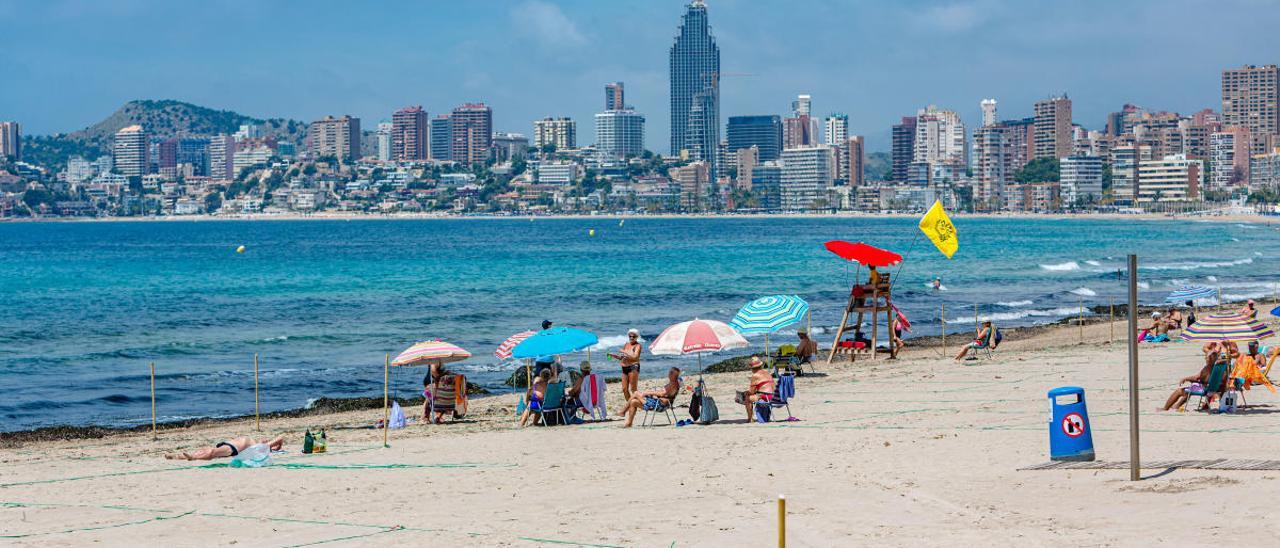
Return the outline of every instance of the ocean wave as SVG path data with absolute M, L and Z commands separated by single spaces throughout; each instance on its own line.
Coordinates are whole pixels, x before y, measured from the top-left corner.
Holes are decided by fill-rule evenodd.
M 1149 290 L 1150 288 L 1150 283 L 1146 281 L 1138 281 L 1137 285 L 1139 289 L 1145 290 Z
M 1085 297 L 1091 297 L 1098 296 L 1096 292 L 1086 287 L 1081 287 L 1069 291 L 1069 293 Z
M 1091 266 L 1101 266 L 1101 262 L 1094 260 L 1086 260 L 1085 263 Z
M 932 282 L 925 282 L 923 285 L 926 289 L 933 290 L 933 286 Z M 942 291 L 946 291 L 949 289 L 944 285 L 940 285 L 937 290 Z
M 1028 306 L 1035 303 L 1031 300 L 1016 300 L 1018 301 L 996 302 L 995 304 L 1000 306 L 1009 307 L 1017 307 Z
M 625 334 L 621 335 L 601 337 L 596 344 L 590 348 L 594 350 L 600 350 L 617 349 L 624 345 L 628 340 L 628 336 Z M 642 338 L 641 342 L 644 342 Z
M 981 315 L 980 320 L 984 321 L 989 320 L 995 322 L 1006 322 L 1020 320 L 1028 318 L 1059 318 L 1079 315 L 1080 311 L 1079 307 L 1059 307 L 1050 309 L 1037 309 L 994 313 Z M 971 316 L 947 320 L 949 324 L 972 324 L 974 318 Z
M 1039 264 L 1039 267 L 1044 270 L 1051 271 L 1075 271 L 1080 269 L 1080 265 L 1075 261 L 1068 261 L 1063 263 L 1053 264 Z
M 1174 263 L 1148 265 L 1144 266 L 1140 265 L 1139 269 L 1160 271 L 1161 270 L 1193 270 L 1205 268 L 1222 268 L 1234 266 L 1239 266 L 1251 264 L 1255 261 L 1252 257 L 1230 261 L 1217 261 Z

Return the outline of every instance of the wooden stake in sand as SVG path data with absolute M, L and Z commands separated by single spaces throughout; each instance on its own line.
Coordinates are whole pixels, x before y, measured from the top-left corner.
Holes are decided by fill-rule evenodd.
M 152 428 L 153 440 L 157 439 L 157 418 L 156 407 L 155 384 L 155 366 L 154 362 L 150 362 L 151 395 L 151 403 L 153 419 L 152 422 Z
M 384 419 L 383 423 L 384 437 L 384 447 L 389 447 L 389 369 L 390 357 L 387 353 L 384 369 Z
M 1079 340 L 1080 344 L 1084 344 L 1084 335 L 1083 331 L 1084 321 L 1084 311 L 1083 298 L 1080 301 L 1080 311 L 1078 320 L 1079 330 Z
M 259 385 L 259 354 L 255 352 L 254 359 L 254 376 L 255 398 L 255 429 L 260 432 L 260 408 Z
M 1138 350 L 1136 336 L 1138 326 L 1137 309 L 1138 305 L 1137 266 L 1137 256 L 1132 254 L 1128 256 L 1128 268 L 1129 272 L 1128 289 L 1129 296 L 1128 323 L 1129 390 L 1130 424 L 1130 481 L 1140 481 L 1139 422 L 1138 397 L 1139 393 L 1138 368 Z
M 1114 343 L 1114 297 L 1109 297 L 1109 317 L 1110 335 L 1109 342 Z
M 941 340 L 943 357 L 945 358 L 947 354 L 946 347 L 946 328 L 945 307 L 945 303 L 941 305 L 940 320 L 941 318 L 941 333 L 942 331 Z
M 778 544 L 779 548 L 785 548 L 785 523 L 786 519 L 785 500 L 785 495 L 781 494 L 778 497 Z

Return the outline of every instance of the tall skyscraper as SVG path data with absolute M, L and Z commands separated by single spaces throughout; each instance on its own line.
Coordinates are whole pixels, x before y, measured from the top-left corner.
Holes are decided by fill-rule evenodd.
M 140 125 L 131 125 L 116 132 L 113 147 L 114 169 L 126 177 L 140 177 L 146 174 L 149 162 L 149 148 L 148 135 Z
M 973 174 L 976 179 L 974 190 L 975 209 L 982 210 L 999 209 L 1004 188 L 1011 176 L 1006 169 L 1008 165 L 1005 155 L 1009 150 L 1005 142 L 1006 127 L 998 124 L 988 124 L 975 130 L 973 137 L 973 147 L 974 157 Z
M 980 102 L 982 113 L 982 127 L 995 125 L 998 121 L 997 108 L 997 101 L 994 99 L 984 99 Z
M 825 118 L 824 133 L 824 144 L 835 146 L 844 146 L 848 140 L 848 115 L 840 113 L 834 113 Z
M 234 178 L 233 166 L 234 154 L 236 150 L 236 143 L 234 137 L 228 134 L 218 134 L 211 138 L 209 144 L 209 177 L 214 180 L 230 180 Z
M 845 149 L 847 156 L 848 174 L 846 178 L 850 187 L 856 190 L 864 185 L 865 181 L 865 142 L 863 136 L 857 135 L 848 138 Z
M 393 136 L 394 126 L 392 122 L 383 121 L 378 124 L 376 133 L 377 143 L 377 157 L 380 162 L 390 162 L 393 158 Z
M 1247 183 L 1250 179 L 1249 169 L 1250 147 L 1249 130 L 1242 127 L 1228 127 L 1211 135 L 1210 143 L 1212 166 L 1212 178 L 1207 183 L 1207 189 L 1216 191 L 1230 189 Z
M 916 133 L 914 143 L 913 162 L 919 163 L 938 164 L 967 165 L 968 160 L 966 131 L 958 113 L 954 111 L 940 109 L 932 105 L 919 111 L 916 118 Z
M 1052 158 L 1059 159 L 1069 156 L 1073 153 L 1072 114 L 1072 101 L 1065 95 L 1063 95 L 1036 102 L 1035 107 L 1034 146 L 1033 159 L 1042 158 Z
M 17 161 L 21 161 L 21 130 L 19 122 L 8 121 L 0 122 L 0 162 L 10 159 Z
M 818 144 L 819 130 L 817 121 L 812 115 L 812 97 L 807 94 L 800 94 L 791 104 L 792 116 L 783 120 L 784 129 L 783 148 L 808 147 Z
M 492 133 L 492 110 L 483 103 L 468 103 L 453 109 L 450 116 L 451 124 L 451 157 L 453 161 L 468 164 L 484 163 L 490 158 Z
M 452 126 L 448 113 L 438 116 L 430 122 L 430 153 L 431 159 L 439 161 L 448 161 L 452 160 L 451 148 Z
M 742 149 L 754 146 L 759 147 L 758 158 L 758 163 L 777 160 L 782 150 L 783 132 L 781 118 L 776 115 L 756 115 L 752 116 L 729 116 L 727 128 L 728 153 L 732 154 Z
M 1275 65 L 1257 66 L 1247 65 L 1241 68 L 1224 70 L 1222 74 L 1222 125 L 1228 127 L 1242 127 L 1249 130 L 1251 154 L 1264 154 L 1280 140 L 1280 69 Z
M 396 161 L 422 161 L 428 159 L 429 143 L 429 122 L 428 113 L 419 106 L 409 106 L 396 111 L 392 118 L 392 159 Z
M 827 190 L 835 179 L 836 161 L 833 148 L 824 144 L 810 147 L 801 147 L 784 150 L 782 154 L 781 195 L 781 206 L 784 211 L 790 212 L 807 211 L 814 208 L 818 200 L 825 197 Z
M 621 82 L 614 82 L 605 85 L 605 111 L 626 109 L 624 90 L 624 84 Z
M 1095 202 L 1102 197 L 1103 167 L 1103 158 L 1091 156 L 1069 156 L 1060 159 L 1060 178 L 1061 196 L 1063 203 L 1069 206 L 1082 205 Z
M 901 122 L 892 126 L 892 143 L 891 148 L 892 180 L 901 182 L 907 180 L 909 168 L 914 158 L 915 139 L 917 124 L 917 117 L 902 117 Z
M 310 149 L 315 156 L 335 156 L 340 163 L 350 163 L 359 159 L 361 152 L 361 140 L 360 119 L 345 115 L 340 118 L 329 116 L 313 122 L 309 128 Z
M 554 145 L 557 150 L 573 149 L 577 147 L 576 140 L 576 122 L 567 117 L 548 117 L 534 122 L 534 135 L 533 146 L 539 149 L 549 144 Z
M 707 8 L 703 0 L 693 0 L 687 7 L 669 54 L 671 152 L 676 155 L 686 151 L 692 159 L 709 161 L 710 176 L 713 181 L 716 173 L 715 153 L 719 140 L 719 92 L 720 54 L 708 22 Z
M 629 109 L 614 109 L 595 115 L 597 142 L 597 152 L 601 157 L 618 159 L 642 155 L 644 151 L 645 119 L 641 114 Z

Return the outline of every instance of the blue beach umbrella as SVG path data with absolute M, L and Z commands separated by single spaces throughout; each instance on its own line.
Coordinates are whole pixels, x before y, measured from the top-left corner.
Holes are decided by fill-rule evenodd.
M 768 333 L 796 323 L 802 320 L 809 309 L 809 304 L 797 295 L 773 295 L 757 299 L 744 305 L 730 322 L 730 326 L 740 333 L 746 334 L 753 333 Z
M 1191 285 L 1186 285 L 1170 293 L 1167 297 L 1165 301 L 1169 303 L 1179 303 L 1212 297 L 1216 295 L 1216 290 L 1205 286 Z
M 558 327 L 540 331 L 529 337 L 518 344 L 512 349 L 512 356 L 517 359 L 532 358 L 575 352 L 585 349 L 598 343 L 598 337 L 594 334 L 583 330 L 563 327 Z
M 757 333 L 765 333 L 765 353 L 767 358 L 769 353 L 768 334 L 782 328 L 800 322 L 809 311 L 809 304 L 797 295 L 773 295 L 760 298 L 750 302 L 743 306 L 729 324 L 735 330 L 742 334 Z

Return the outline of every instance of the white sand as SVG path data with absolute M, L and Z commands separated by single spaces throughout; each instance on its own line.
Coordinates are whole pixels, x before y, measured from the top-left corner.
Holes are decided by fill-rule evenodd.
M 382 415 L 375 411 L 264 423 L 264 432 L 287 432 L 290 454 L 277 463 L 471 465 L 389 469 L 211 469 L 163 460 L 162 452 L 206 444 L 252 429 L 252 422 L 163 432 L 159 441 L 134 435 L 97 440 L 36 444 L 0 452 L 0 538 L 0 545 L 282 545 L 391 543 L 436 546 L 616 545 L 621 546 L 773 546 L 776 541 L 776 495 L 787 494 L 790 546 L 920 545 L 1107 546 L 1203 545 L 1275 546 L 1277 534 L 1269 528 L 1280 491 L 1279 472 L 1144 470 L 1153 479 L 1129 483 L 1127 470 L 1017 471 L 1048 460 L 1046 390 L 1061 385 L 1085 386 L 1099 460 L 1128 460 L 1125 345 L 1077 346 L 1075 327 L 1025 340 L 1009 340 L 996 359 L 964 367 L 923 348 L 896 362 L 840 364 L 825 377 L 802 378 L 792 407 L 800 423 L 743 424 L 744 411 L 732 405 L 731 391 L 746 385 L 746 373 L 709 377 L 724 421 L 712 426 L 621 429 L 619 423 L 515 430 L 511 396 L 484 402 L 466 425 L 416 426 L 392 433 L 391 448 L 381 448 L 381 431 L 331 430 L 329 455 L 298 455 L 302 427 L 324 423 L 371 423 Z M 1248 393 L 1251 410 L 1234 416 L 1154 412 L 1179 378 L 1199 370 L 1198 345 L 1174 343 L 1142 347 L 1142 447 L 1144 459 L 1275 458 L 1280 449 L 1278 397 L 1258 388 Z M 1106 340 L 1109 329 L 1104 325 L 1087 328 L 1089 340 Z

